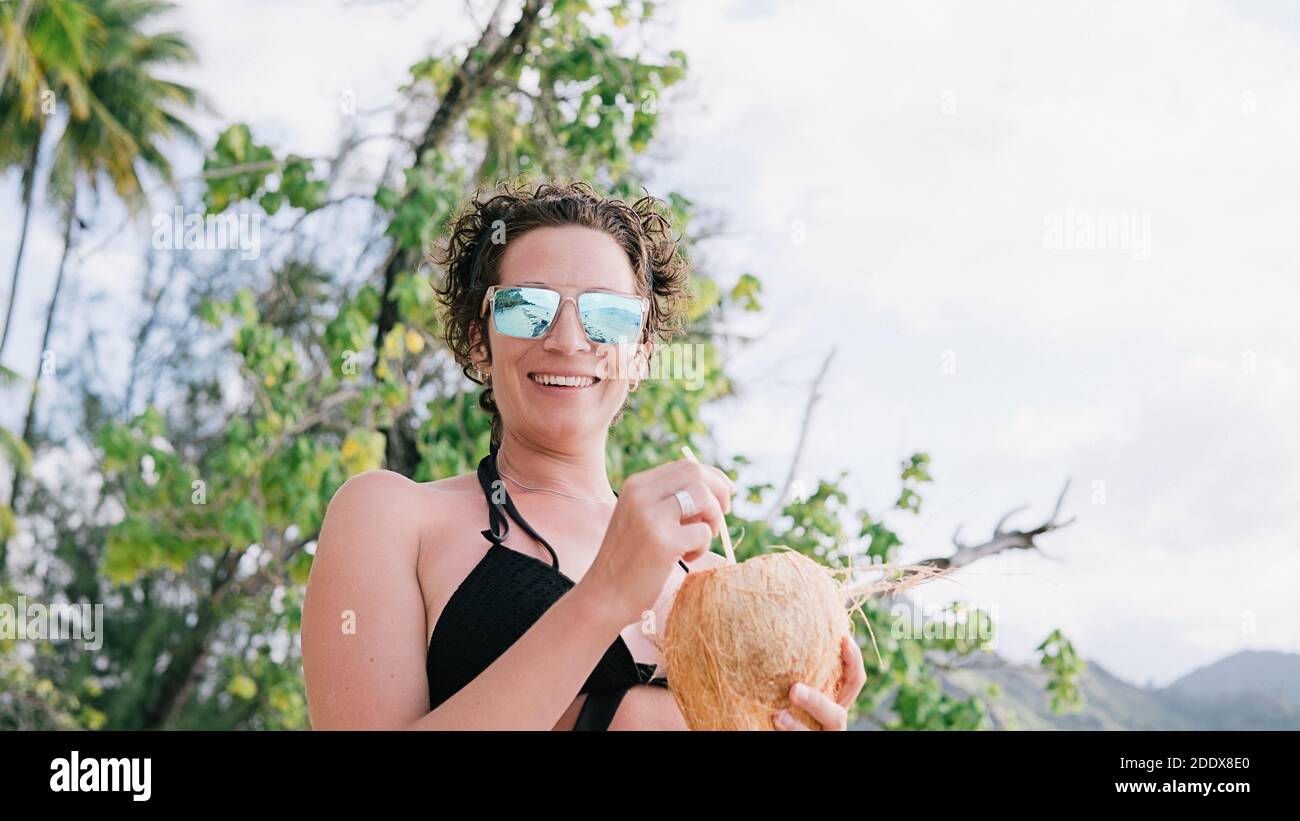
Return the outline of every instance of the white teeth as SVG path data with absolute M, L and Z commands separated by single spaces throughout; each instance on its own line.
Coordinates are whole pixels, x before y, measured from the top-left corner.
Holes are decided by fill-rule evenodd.
M 573 387 L 586 387 L 594 384 L 595 379 L 588 376 L 565 376 L 546 374 L 534 374 L 533 379 L 538 382 L 545 385 L 549 385 Z

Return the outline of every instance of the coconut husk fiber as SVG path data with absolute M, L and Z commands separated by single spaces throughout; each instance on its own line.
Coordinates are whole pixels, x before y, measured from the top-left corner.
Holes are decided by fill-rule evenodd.
M 672 693 L 692 730 L 773 730 L 772 718 L 780 709 L 788 709 L 795 718 L 814 730 L 822 725 L 804 711 L 792 705 L 787 692 L 796 681 L 812 686 L 834 699 L 843 674 L 840 641 L 852 629 L 843 595 L 831 569 L 795 551 L 787 550 L 690 573 L 680 586 L 665 624 L 661 649 Z
M 679 587 L 665 624 L 660 649 L 671 691 L 691 730 L 773 730 L 772 717 L 784 708 L 810 729 L 821 729 L 821 723 L 789 700 L 791 684 L 802 681 L 836 701 L 843 672 L 840 641 L 853 630 L 850 615 L 867 597 L 897 593 L 946 573 L 926 566 L 870 565 L 872 579 L 840 582 L 838 576 L 854 573 L 852 568 L 832 568 L 787 547 L 777 546 L 778 551 L 688 574 Z

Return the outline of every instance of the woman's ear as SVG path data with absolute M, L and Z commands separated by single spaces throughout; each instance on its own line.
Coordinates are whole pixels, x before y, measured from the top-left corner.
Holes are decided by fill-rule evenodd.
M 469 327 L 470 347 L 470 356 L 472 365 L 482 373 L 489 373 L 491 359 L 481 331 L 481 325 L 477 322 L 472 322 Z

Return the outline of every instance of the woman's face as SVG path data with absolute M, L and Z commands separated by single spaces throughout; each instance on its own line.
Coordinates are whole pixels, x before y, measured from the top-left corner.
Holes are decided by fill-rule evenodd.
M 483 370 L 490 372 L 494 397 L 506 429 L 535 440 L 557 443 L 572 442 L 595 436 L 601 438 L 626 399 L 636 344 L 601 344 L 592 342 L 585 333 L 577 312 L 576 297 L 590 288 L 639 295 L 633 270 L 623 249 L 609 234 L 577 225 L 535 228 L 509 241 L 499 267 L 498 286 L 538 285 L 550 288 L 575 301 L 563 301 L 550 328 L 541 339 L 526 339 L 500 334 L 491 320 L 490 305 L 487 316 L 492 359 Z M 579 386 L 544 385 L 540 379 L 546 376 L 586 376 Z M 643 349 L 648 360 L 649 346 Z

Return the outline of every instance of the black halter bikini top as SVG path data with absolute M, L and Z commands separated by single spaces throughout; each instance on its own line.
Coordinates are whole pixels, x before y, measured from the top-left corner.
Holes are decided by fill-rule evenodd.
M 505 491 L 496 468 L 496 446 L 478 463 L 478 478 L 488 504 L 490 529 L 482 531 L 491 547 L 451 596 L 437 620 L 429 643 L 426 666 L 432 710 L 468 684 L 520 638 L 575 582 L 560 571 L 558 557 L 552 547 L 524 520 Z M 627 690 L 639 683 L 667 687 L 667 678 L 653 677 L 654 665 L 636 662 L 620 635 L 606 652 L 578 692 L 587 694 L 574 730 L 606 730 Z M 508 514 L 551 555 L 551 564 L 504 545 L 509 529 Z M 494 488 L 504 500 L 494 503 Z M 679 559 L 679 564 L 687 573 L 690 569 Z

